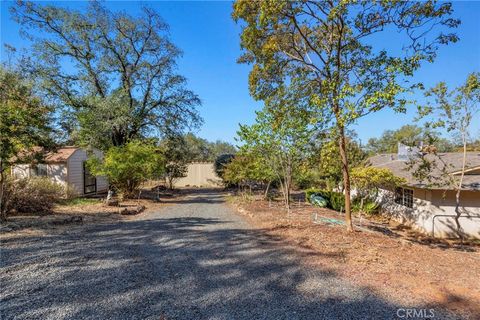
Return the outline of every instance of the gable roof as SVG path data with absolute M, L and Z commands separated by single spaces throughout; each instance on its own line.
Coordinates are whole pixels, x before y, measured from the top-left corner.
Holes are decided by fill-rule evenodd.
M 66 146 L 68 147 L 63 147 L 58 149 L 54 152 L 48 152 L 44 157 L 45 164 L 46 163 L 57 163 L 66 162 L 71 155 L 76 151 L 80 149 L 81 148 L 70 146 Z
M 48 163 L 63 163 L 67 161 L 75 152 L 82 148 L 71 146 L 66 146 L 57 149 L 54 151 L 50 151 L 45 153 L 44 149 L 41 147 L 33 147 L 31 150 L 23 152 L 19 154 L 18 158 L 14 158 L 13 161 L 18 161 L 21 163 L 29 163 L 33 160 L 43 159 L 39 162 Z
M 370 157 L 367 162 L 374 167 L 390 169 L 394 175 L 405 179 L 408 185 L 421 188 L 436 189 L 443 189 L 448 188 L 447 184 L 443 181 L 442 172 L 446 171 L 453 176 L 458 179 L 458 174 L 462 167 L 463 153 L 439 153 L 436 155 L 425 155 L 426 160 L 434 161 L 437 165 L 433 167 L 429 179 L 439 185 L 433 186 L 426 182 L 417 180 L 412 174 L 407 165 L 408 161 L 399 160 L 398 154 L 391 154 L 381 154 Z M 472 190 L 480 190 L 480 174 L 465 174 L 461 189 Z M 480 152 L 468 152 L 466 159 L 466 168 L 471 169 L 480 168 Z

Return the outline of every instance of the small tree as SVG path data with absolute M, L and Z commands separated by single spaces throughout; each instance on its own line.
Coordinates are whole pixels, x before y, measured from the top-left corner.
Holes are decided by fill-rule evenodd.
M 394 191 L 396 187 L 405 183 L 405 179 L 395 176 L 389 169 L 370 167 L 359 167 L 351 169 L 352 186 L 356 189 L 361 200 L 360 208 L 362 211 L 363 207 L 364 201 L 369 198 L 376 200 L 380 188 L 388 190 Z
M 6 172 L 11 166 L 17 162 L 29 160 L 27 157 L 32 158 L 35 146 L 47 146 L 51 145 L 50 133 L 51 131 L 49 125 L 51 114 L 51 109 L 38 98 L 34 92 L 31 82 L 24 78 L 17 72 L 0 67 L 0 220 L 6 220 L 7 211 L 6 202 Z
M 190 156 L 188 148 L 184 138 L 180 135 L 170 135 L 163 140 L 161 144 L 165 161 L 165 176 L 169 189 L 173 189 L 176 181 L 181 178 L 186 176 L 188 169 L 188 164 L 190 160 Z
M 463 235 L 459 221 L 462 214 L 460 207 L 460 198 L 462 189 L 466 166 L 467 153 L 471 127 L 472 122 L 480 111 L 480 73 L 476 72 L 469 75 L 463 85 L 454 90 L 450 91 L 444 81 L 424 93 L 427 99 L 431 99 L 427 105 L 423 106 L 419 106 L 419 119 L 426 117 L 436 120 L 426 122 L 426 128 L 443 128 L 454 135 L 459 141 L 462 146 L 462 163 L 459 176 L 453 176 L 451 173 L 451 168 L 443 161 L 441 156 L 437 154 L 437 148 L 424 148 L 423 153 L 420 158 L 412 160 L 411 166 L 417 166 L 414 174 L 419 180 L 426 181 L 430 184 L 453 187 L 456 191 L 456 204 L 455 209 L 456 215 L 455 220 L 459 237 L 463 239 Z M 435 169 L 441 172 L 440 176 L 430 174 Z M 432 181 L 432 177 L 435 177 L 436 181 Z
M 105 154 L 103 160 L 96 157 L 92 157 L 88 159 L 87 164 L 93 175 L 103 175 L 107 177 L 111 185 L 121 193 L 123 197 L 130 198 L 137 195 L 140 185 L 147 180 L 156 177 L 164 168 L 164 159 L 158 147 L 143 141 L 130 141 L 125 146 L 115 147 L 111 147 Z
M 236 155 L 230 154 L 223 154 L 218 156 L 215 160 L 214 164 L 214 168 L 216 175 L 225 181 L 226 181 L 225 174 L 226 167 L 234 160 L 235 156 Z
M 265 185 L 264 196 L 265 200 L 267 198 L 271 183 L 276 179 L 276 174 L 268 164 L 268 160 L 265 159 L 262 154 L 243 151 L 234 156 L 231 162 L 227 164 L 223 173 L 224 180 L 227 184 L 236 185 L 240 188 L 247 186 L 247 184 L 250 188 L 252 183 L 261 183 Z
M 241 125 L 238 134 L 241 141 L 245 143 L 240 150 L 250 154 L 258 155 L 276 176 L 281 188 L 285 206 L 289 211 L 290 205 L 290 194 L 292 186 L 292 181 L 295 171 L 301 166 L 299 165 L 308 159 L 311 148 L 310 142 L 312 129 L 309 125 L 310 114 L 305 110 L 292 105 L 296 99 L 291 99 L 287 90 L 283 88 L 277 95 L 268 100 L 264 110 L 257 112 L 256 123 L 250 126 Z

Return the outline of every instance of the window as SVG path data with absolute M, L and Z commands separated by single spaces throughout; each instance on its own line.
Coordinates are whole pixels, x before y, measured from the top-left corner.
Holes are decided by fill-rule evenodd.
M 399 187 L 400 188 L 396 188 L 395 195 L 395 203 L 405 206 L 409 208 L 413 208 L 413 190 Z
M 96 193 L 97 189 L 96 188 L 96 177 L 91 174 L 85 164 L 85 161 L 83 164 L 83 168 L 84 188 L 84 194 Z
M 45 164 L 35 164 L 37 165 L 32 165 L 30 173 L 31 176 L 47 176 L 47 165 Z

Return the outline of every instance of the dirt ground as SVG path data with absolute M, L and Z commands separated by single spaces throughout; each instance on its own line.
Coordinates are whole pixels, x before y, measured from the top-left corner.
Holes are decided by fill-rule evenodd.
M 123 215 L 118 212 L 122 209 L 132 210 L 141 206 L 145 208 L 140 214 L 151 212 L 172 204 L 187 193 L 187 190 L 165 190 L 160 192 L 160 201 L 154 201 L 157 197 L 157 192 L 149 189 L 142 190 L 141 197 L 137 199 L 127 199 L 119 202 L 118 206 L 108 206 L 104 204 L 104 197 L 100 195 L 95 198 L 81 198 L 75 199 L 67 204 L 59 204 L 55 206 L 51 214 L 39 214 L 35 213 L 27 214 L 19 214 L 10 216 L 7 222 L 0 225 L 0 232 L 3 233 L 7 232 L 12 233 L 20 232 L 31 235 L 36 234 L 40 234 L 47 230 L 59 228 L 63 226 L 72 225 L 83 223 L 106 223 L 121 220 L 126 220 L 133 219 L 134 215 Z
M 339 213 L 325 208 L 316 208 L 301 202 L 295 203 L 290 213 L 286 212 L 280 202 L 264 201 L 243 201 L 236 197 L 232 197 L 230 202 L 257 227 L 262 229 L 275 236 L 282 236 L 302 247 L 312 249 L 320 254 L 307 258 L 306 264 L 329 268 L 355 283 L 365 286 L 391 299 L 399 301 L 411 300 L 428 305 L 440 305 L 457 313 L 476 318 L 480 313 L 480 247 L 478 242 L 465 245 L 460 245 L 454 241 L 441 241 L 428 238 L 401 226 L 396 226 L 384 221 L 355 220 L 355 225 L 363 225 L 353 233 L 346 232 L 344 225 L 336 224 L 344 217 Z

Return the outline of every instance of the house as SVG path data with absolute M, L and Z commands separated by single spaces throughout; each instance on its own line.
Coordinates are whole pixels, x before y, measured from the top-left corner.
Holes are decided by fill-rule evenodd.
M 456 223 L 454 218 L 456 214 L 456 190 L 450 181 L 459 181 L 464 153 L 440 153 L 436 155 L 430 154 L 425 156 L 430 163 L 434 160 L 436 165 L 429 172 L 428 181 L 421 181 L 413 174 L 418 166 L 413 167 L 409 164 L 414 163 L 420 149 L 408 147 L 399 143 L 398 154 L 381 154 L 368 158 L 369 164 L 375 167 L 390 169 L 393 174 L 406 180 L 406 184 L 393 190 L 381 190 L 379 200 L 393 218 L 399 221 L 410 225 L 420 231 L 439 237 L 456 237 Z M 480 238 L 480 152 L 468 152 L 466 159 L 466 170 L 462 185 L 459 210 L 461 214 L 459 221 L 465 237 Z
M 186 176 L 181 178 L 174 182 L 174 187 L 190 187 L 194 186 L 199 187 L 217 187 L 222 185 L 222 181 L 216 174 L 213 162 L 193 162 L 188 164 L 188 168 Z
M 108 190 L 108 183 L 105 177 L 100 176 L 96 177 L 91 174 L 85 166 L 85 162 L 90 154 L 102 158 L 103 154 L 100 150 L 94 149 L 89 152 L 85 149 L 77 147 L 68 146 L 57 149 L 55 152 L 48 152 L 43 157 L 43 161 L 31 164 L 17 164 L 12 167 L 12 175 L 19 178 L 25 178 L 35 176 L 44 176 L 49 177 L 55 182 L 63 185 L 72 187 L 77 194 L 81 196 L 105 192 Z

